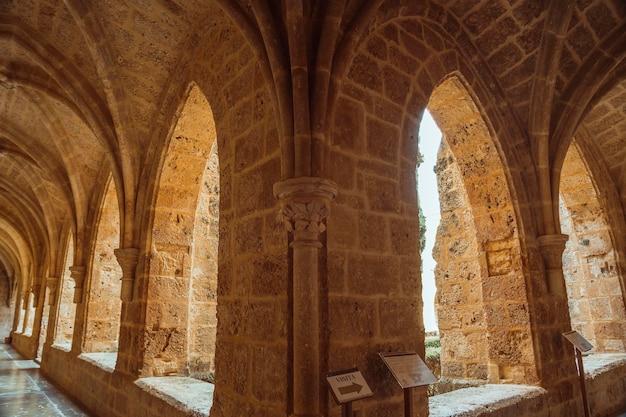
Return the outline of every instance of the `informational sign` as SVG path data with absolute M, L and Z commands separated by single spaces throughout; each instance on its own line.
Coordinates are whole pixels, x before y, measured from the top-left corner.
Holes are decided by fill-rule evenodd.
M 357 368 L 329 373 L 326 376 L 327 381 L 331 389 L 331 391 L 337 403 L 340 404 L 353 401 L 372 396 L 373 393 L 361 373 Z
M 378 353 L 397 381 L 403 389 L 432 384 L 439 381 L 429 369 L 416 352 L 399 352 L 395 353 Z
M 588 341 L 581 335 L 576 331 L 564 332 L 563 335 L 569 341 L 581 352 L 586 352 L 593 349 L 593 345 Z

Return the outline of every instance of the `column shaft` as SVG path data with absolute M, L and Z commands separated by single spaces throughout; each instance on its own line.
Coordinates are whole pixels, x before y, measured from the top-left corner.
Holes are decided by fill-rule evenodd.
M 322 365 L 320 361 L 321 343 L 319 273 L 318 267 L 320 242 L 318 237 L 325 229 L 324 221 L 328 213 L 330 203 L 336 195 L 336 184 L 323 179 L 307 177 L 298 177 L 274 185 L 274 193 L 280 201 L 282 208 L 281 213 L 287 230 L 293 233 L 293 275 L 292 279 L 293 301 L 293 326 L 292 335 L 293 357 L 293 379 L 292 383 L 293 403 L 292 417 L 321 417 L 321 398 L 320 394 Z

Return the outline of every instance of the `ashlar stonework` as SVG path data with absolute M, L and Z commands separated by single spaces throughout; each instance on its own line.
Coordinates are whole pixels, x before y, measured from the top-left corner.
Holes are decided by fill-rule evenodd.
M 330 393 L 324 376 L 331 372 L 358 368 L 375 394 L 351 405 L 357 417 L 398 417 L 411 400 L 412 417 L 466 415 L 571 417 L 584 415 L 574 349 L 561 334 L 575 329 L 595 346 L 585 361 L 592 415 L 611 417 L 626 409 L 626 6 L 622 0 L 434 0 L 412 1 L 384 0 L 170 0 L 0 0 L 0 335 L 97 416 L 339 417 L 343 412 Z M 441 217 L 433 252 L 441 374 L 436 396 L 424 385 L 406 396 L 378 354 L 409 351 L 425 357 L 423 282 L 420 203 L 439 204 Z M 416 171 L 421 161 L 420 144 L 441 139 L 436 167 L 438 195 L 418 195 Z M 428 110 L 444 137 L 426 139 L 419 125 Z

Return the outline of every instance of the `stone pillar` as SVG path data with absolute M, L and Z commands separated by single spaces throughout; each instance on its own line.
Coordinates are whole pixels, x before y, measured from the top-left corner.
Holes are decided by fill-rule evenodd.
M 318 258 L 320 245 L 319 236 L 325 229 L 324 221 L 329 211 L 330 202 L 334 199 L 337 193 L 337 187 L 333 182 L 320 178 L 300 177 L 287 180 L 274 185 L 274 194 L 280 201 L 282 219 L 288 231 L 293 234 L 293 275 L 292 279 L 293 301 L 293 330 L 292 337 L 293 359 L 293 417 L 314 417 L 321 416 L 320 391 L 321 382 L 320 369 L 320 322 Z
M 546 270 L 548 291 L 551 294 L 565 297 L 566 293 L 565 278 L 564 280 L 563 269 L 562 256 L 569 236 L 564 234 L 552 234 L 538 237 L 538 242 Z
M 22 294 L 23 304 L 22 309 L 24 310 L 24 314 L 22 318 L 22 320 L 21 327 L 22 325 L 21 332 L 22 334 L 26 333 L 26 331 L 28 327 L 28 322 L 30 314 L 31 307 L 30 296 L 30 291 L 24 291 Z
M 82 303 L 83 297 L 84 280 L 86 271 L 86 266 L 76 266 L 76 265 L 69 268 L 70 272 L 70 276 L 75 282 L 75 286 L 73 300 L 74 304 L 78 304 Z
M 15 333 L 17 333 L 19 324 L 19 318 L 21 314 L 21 311 L 23 306 L 22 299 L 20 296 L 16 296 L 15 307 L 11 332 L 11 336 Z
M 33 307 L 37 308 L 38 306 L 38 302 L 40 294 L 41 284 L 33 284 L 31 288 L 31 292 L 33 293 Z
M 46 280 L 46 285 L 49 290 L 49 296 L 48 305 L 52 306 L 56 304 L 56 297 L 59 279 L 55 277 L 48 277 Z
M 135 272 L 138 260 L 139 253 L 139 249 L 135 248 L 120 248 L 113 251 L 122 270 L 121 282 L 122 281 L 120 297 L 123 302 L 129 302 L 133 300 L 133 293 L 135 276 Z

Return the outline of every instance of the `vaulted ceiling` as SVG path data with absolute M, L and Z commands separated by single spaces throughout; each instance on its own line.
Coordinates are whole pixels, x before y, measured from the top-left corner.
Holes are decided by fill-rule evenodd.
M 167 86 L 173 81 L 183 59 L 183 51 L 191 45 L 208 16 L 221 16 L 246 34 L 262 33 L 268 14 L 278 23 L 277 37 L 288 37 L 286 10 L 292 0 L 278 2 L 255 0 L 114 0 L 100 1 L 70 0 L 0 0 L 0 261 L 8 272 L 29 266 L 35 276 L 45 276 L 62 246 L 63 230 L 92 227 L 102 193 L 110 176 L 122 183 L 132 183 L 127 165 L 142 164 L 137 150 L 149 145 Z M 626 202 L 626 4 L 621 0 L 481 0 L 450 0 L 415 2 L 368 0 L 302 0 L 302 12 L 311 23 L 302 28 L 313 50 L 317 50 L 324 13 L 332 7 L 339 8 L 341 24 L 335 36 L 342 38 L 365 16 L 383 16 L 386 11 L 414 7 L 449 33 L 480 71 L 489 72 L 495 84 L 488 86 L 499 90 L 524 127 L 555 137 L 551 150 L 555 162 L 582 125 L 584 140 L 597 151 L 600 165 L 609 172 L 613 182 Z M 275 52 L 266 38 L 264 51 L 271 66 L 285 40 L 277 41 Z

